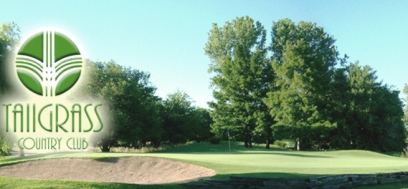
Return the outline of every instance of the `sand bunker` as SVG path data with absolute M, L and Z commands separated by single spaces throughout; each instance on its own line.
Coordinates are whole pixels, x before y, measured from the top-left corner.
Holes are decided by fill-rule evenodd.
M 164 159 L 148 157 L 125 157 L 121 158 L 109 158 L 96 160 L 75 158 L 65 159 L 55 159 L 32 161 L 10 165 L 0 166 L 0 176 L 36 179 L 75 180 L 103 182 L 130 183 L 139 184 L 150 184 L 173 183 L 184 182 L 206 177 L 210 177 L 215 175 L 215 171 L 210 169 L 190 164 L 173 161 Z

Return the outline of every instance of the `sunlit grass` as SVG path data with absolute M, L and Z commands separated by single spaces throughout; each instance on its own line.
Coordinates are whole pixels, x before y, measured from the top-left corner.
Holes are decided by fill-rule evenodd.
M 13 157 L 0 158 L 0 165 L 35 160 L 54 158 L 96 158 L 114 157 L 137 156 L 147 156 L 171 159 L 178 161 L 190 163 L 206 167 L 215 170 L 217 174 L 214 179 L 227 179 L 230 175 L 241 176 L 266 177 L 272 178 L 281 177 L 310 177 L 322 175 L 327 175 L 359 173 L 363 174 L 392 172 L 408 170 L 408 159 L 396 157 L 374 152 L 358 150 L 330 151 L 311 151 L 303 152 L 285 150 L 274 146 L 270 149 L 265 149 L 263 145 L 256 145 L 251 149 L 245 148 L 241 142 L 231 142 L 231 153 L 227 142 L 223 142 L 219 145 L 212 145 L 208 143 L 195 143 L 170 149 L 148 153 L 95 153 L 91 152 L 69 153 L 40 154 L 21 158 Z M 91 188 L 95 186 L 97 188 L 115 188 L 116 184 L 96 183 L 88 183 L 85 188 Z M 70 181 L 68 185 L 75 189 L 78 184 L 84 184 L 84 182 Z M 38 181 L 40 185 L 48 182 L 59 183 L 59 181 Z M 8 181 L 1 179 L 0 183 L 9 183 L 14 180 Z M 22 179 L 28 184 L 35 181 Z M 167 185 L 170 187 L 177 187 L 173 185 Z
M 158 185 L 138 185 L 132 184 L 110 183 L 96 182 L 74 181 L 48 180 L 38 180 L 24 179 L 12 178 L 0 177 L 0 188 L 5 189 L 15 189 L 22 188 L 27 189 L 31 188 L 46 189 L 62 188 L 63 189 L 83 188 L 90 189 L 131 189 L 159 189 L 163 188 L 176 189 L 182 189 L 186 187 L 180 185 L 172 184 L 162 185 L 164 184 Z

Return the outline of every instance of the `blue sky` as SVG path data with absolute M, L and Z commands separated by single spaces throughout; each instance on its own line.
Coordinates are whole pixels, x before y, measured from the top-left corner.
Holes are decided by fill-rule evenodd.
M 196 101 L 196 106 L 207 107 L 207 102 L 212 100 L 212 90 L 209 86 L 211 76 L 207 71 L 210 60 L 204 53 L 204 47 L 213 22 L 222 26 L 225 22 L 247 15 L 262 23 L 267 30 L 269 45 L 272 22 L 285 18 L 289 18 L 296 22 L 301 20 L 314 22 L 323 28 L 337 40 L 336 44 L 341 54 L 347 53 L 351 62 L 359 61 L 361 65 L 368 65 L 377 71 L 378 79 L 401 90 L 408 81 L 408 16 L 408 1 L 248 1 L 143 1 L 65 1 L 61 2 L 47 1 L 13 1 L 1 2 L 0 13 L 1 22 L 15 21 L 21 28 L 21 34 L 23 38 L 35 31 L 47 28 L 56 28 L 67 33 L 79 42 L 85 56 L 93 60 L 106 61 L 113 60 L 119 64 L 148 72 L 152 75 L 150 81 L 158 88 L 156 94 L 164 98 L 169 94 L 179 89 L 186 92 Z

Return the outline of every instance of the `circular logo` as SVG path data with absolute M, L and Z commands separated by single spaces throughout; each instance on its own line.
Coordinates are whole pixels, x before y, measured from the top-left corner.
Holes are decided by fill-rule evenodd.
M 61 33 L 52 31 L 45 31 L 33 35 L 33 36 L 26 40 L 20 48 L 16 57 L 16 68 L 18 77 L 25 87 L 37 94 L 43 96 L 56 96 L 62 94 L 70 89 L 78 80 L 80 76 L 82 67 L 82 59 L 79 51 L 76 45 L 66 36 Z

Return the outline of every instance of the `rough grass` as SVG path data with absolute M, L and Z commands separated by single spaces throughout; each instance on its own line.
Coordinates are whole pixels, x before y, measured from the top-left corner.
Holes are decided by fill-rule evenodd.
M 266 150 L 262 145 L 256 145 L 251 149 L 245 148 L 241 142 L 231 142 L 231 153 L 229 149 L 228 142 L 223 141 L 220 145 L 214 145 L 207 143 L 195 143 L 170 149 L 148 153 L 94 153 L 90 152 L 76 153 L 68 153 L 40 154 L 21 158 L 13 157 L 0 158 L 0 165 L 40 159 L 57 158 L 92 158 L 96 159 L 108 157 L 141 156 L 151 156 L 171 159 L 203 166 L 215 170 L 217 174 L 214 179 L 226 179 L 230 176 L 241 176 L 264 177 L 274 178 L 279 177 L 311 177 L 323 175 L 348 174 L 355 173 L 382 173 L 408 170 L 408 159 L 396 157 L 384 154 L 374 152 L 358 150 L 336 151 L 312 151 L 304 152 L 290 151 L 275 147 Z M 6 187 L 18 183 L 22 183 L 21 187 L 38 185 L 41 188 L 52 183 L 56 184 L 54 188 L 59 188 L 59 184 L 73 188 L 106 188 L 127 187 L 127 185 L 117 184 L 95 183 L 69 181 L 38 181 L 19 179 L 6 179 L 2 178 L 0 181 L 0 188 Z M 153 185 L 153 188 L 168 186 L 169 187 L 182 187 L 179 185 Z M 136 188 L 143 187 L 149 188 L 152 185 L 130 185 Z M 402 186 L 408 187 L 408 183 Z
M 56 188 L 69 189 L 79 188 L 96 189 L 106 189 L 104 188 L 111 189 L 157 189 L 165 188 L 174 189 L 184 189 L 185 187 L 178 185 L 173 184 L 161 185 L 136 185 L 132 184 L 110 183 L 102 183 L 94 182 L 76 181 L 44 180 L 36 180 L 24 179 L 12 178 L 0 177 L 0 188 L 8 189 L 52 189 Z

